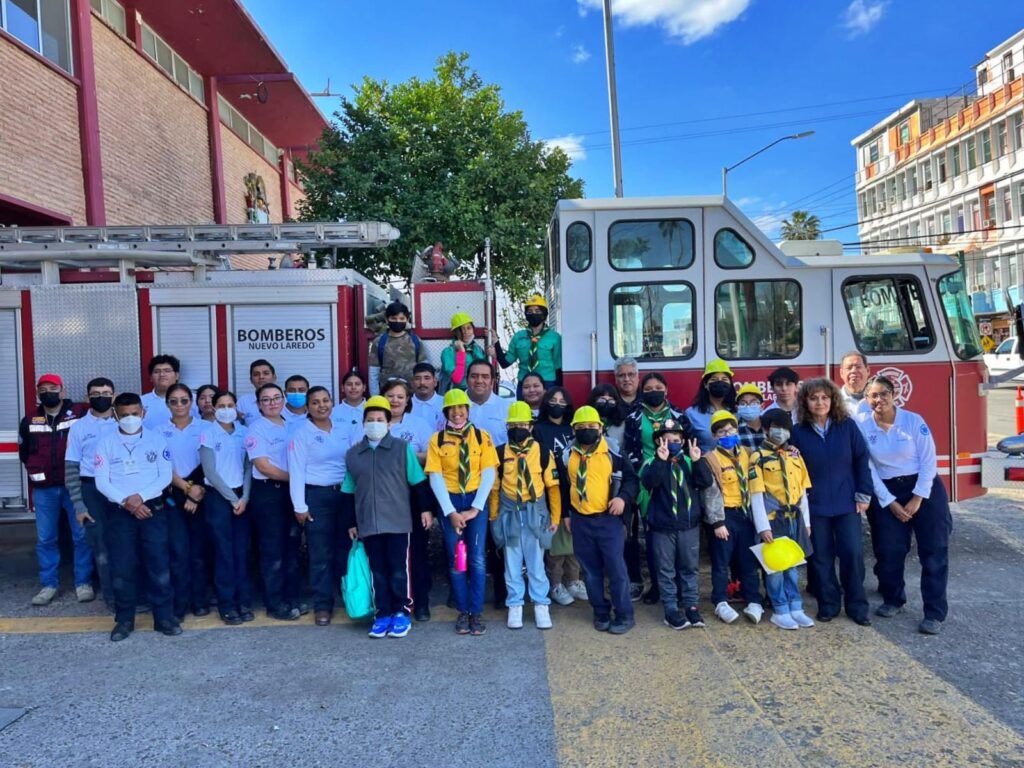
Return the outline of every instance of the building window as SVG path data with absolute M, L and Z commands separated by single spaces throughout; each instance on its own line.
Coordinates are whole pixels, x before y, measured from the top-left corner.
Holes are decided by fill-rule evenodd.
M 1005 119 L 996 125 L 996 148 L 998 157 L 1006 154 L 1008 150 L 1008 144 L 1007 125 Z
M 142 44 L 143 50 L 150 59 L 185 91 L 202 104 L 206 105 L 205 94 L 205 87 L 202 77 L 194 70 L 147 25 L 142 24 Z
M 985 128 L 981 133 L 981 145 L 982 163 L 989 163 L 992 159 L 992 152 L 991 133 L 989 129 Z
M 952 229 L 952 222 L 950 212 L 943 212 L 941 215 L 941 226 L 940 235 L 947 236 L 953 234 Z
M 1017 215 L 1019 219 L 1024 220 L 1024 183 L 1017 185 Z
M 909 121 L 905 121 L 899 125 L 899 140 L 901 146 L 908 144 L 910 139 Z
M 1009 256 L 1007 263 L 1008 268 L 1007 281 L 1006 283 L 1007 287 L 1018 286 L 1018 258 L 1016 254 L 1013 255 Z
M 1012 220 L 1013 216 L 1011 190 L 1008 188 L 1002 190 L 1002 209 L 1003 223 L 1006 223 Z
M 1002 62 L 1003 76 L 1004 74 L 1003 83 L 1004 85 L 1009 83 L 1015 79 L 1015 71 L 1013 65 L 1013 61 L 1012 50 L 1003 56 Z
M 570 269 L 576 272 L 584 272 L 591 266 L 593 255 L 591 228 L 584 222 L 573 222 L 566 230 L 567 248 L 566 246 L 567 262 Z
M 959 206 L 956 208 L 957 228 L 957 233 L 964 233 L 965 227 L 964 210 L 963 206 Z
M 692 357 L 695 351 L 694 335 L 694 289 L 689 283 L 652 283 L 648 284 L 622 284 L 614 286 L 610 293 L 611 352 L 613 357 L 631 356 L 641 360 L 662 359 L 683 359 Z
M 988 74 L 986 69 L 982 69 L 977 72 L 977 83 L 979 88 L 983 87 L 987 82 L 988 78 L 987 76 Z
M 941 152 L 936 158 L 937 166 L 937 174 L 939 182 L 943 184 L 947 179 L 945 152 Z
M 950 150 L 950 162 L 952 169 L 952 175 L 957 178 L 961 173 L 960 150 L 959 145 L 953 145 Z
M 976 138 L 972 136 L 967 139 L 966 146 L 966 157 L 968 170 L 974 170 L 977 165 L 976 142 Z
M 877 140 L 868 145 L 868 159 L 869 163 L 874 163 L 878 161 L 880 153 L 879 140 Z
M 127 36 L 126 14 L 123 6 L 116 0 L 91 0 L 92 7 L 102 20 L 116 32 L 123 37 Z
M 728 281 L 717 286 L 715 303 L 716 353 L 727 360 L 791 358 L 798 356 L 802 348 L 802 314 L 800 285 L 794 280 Z
M 995 196 L 994 192 L 981 195 L 981 209 L 982 225 L 987 228 L 996 226 L 995 215 Z
M 917 172 L 916 168 L 912 167 L 907 170 L 907 182 L 910 196 L 916 195 L 918 191 L 917 178 Z
M 691 222 L 685 219 L 668 219 L 664 220 L 647 220 L 615 221 L 609 228 L 609 258 L 612 267 L 617 270 L 646 270 L 679 269 L 688 267 L 693 263 L 695 247 L 695 231 Z
M 1012 133 L 1014 137 L 1014 149 L 1017 150 L 1024 148 L 1024 114 L 1018 112 L 1010 117 Z
M 923 186 L 926 191 L 932 189 L 932 169 L 930 160 L 927 160 L 921 165 L 922 171 Z
M 0 27 L 30 48 L 60 68 L 72 74 L 69 0 L 0 0 Z
M 934 346 L 934 338 L 918 280 L 909 276 L 854 278 L 843 284 L 842 292 L 857 347 L 864 354 L 884 354 L 928 351 Z
M 227 101 L 222 95 L 218 94 L 218 104 L 220 120 L 250 146 L 260 154 L 272 165 L 276 168 L 279 163 L 279 150 L 256 129 L 233 107 Z

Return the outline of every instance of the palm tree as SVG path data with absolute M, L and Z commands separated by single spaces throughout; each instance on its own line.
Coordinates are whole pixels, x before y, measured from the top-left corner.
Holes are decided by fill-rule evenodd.
M 792 213 L 790 219 L 783 220 L 781 228 L 782 238 L 786 240 L 814 240 L 820 238 L 820 219 L 806 211 L 797 210 Z

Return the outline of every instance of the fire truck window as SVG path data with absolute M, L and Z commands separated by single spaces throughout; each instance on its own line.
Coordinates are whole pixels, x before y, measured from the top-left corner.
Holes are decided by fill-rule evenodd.
M 677 269 L 689 267 L 694 261 L 694 227 L 690 221 L 683 219 L 663 220 L 617 221 L 609 227 L 609 257 L 612 268 L 623 271 Z
M 754 250 L 738 233 L 730 229 L 721 229 L 716 233 L 714 241 L 714 258 L 717 265 L 724 269 L 741 269 L 750 266 L 754 260 Z
M 943 310 L 957 356 L 965 360 L 974 358 L 983 353 L 977 325 L 973 313 L 971 303 L 960 272 L 955 272 L 945 276 L 938 281 L 938 290 Z M 1012 338 L 1003 343 L 1009 342 L 1011 346 L 1005 353 L 1012 351 Z M 997 352 L 1003 351 L 1002 344 Z
M 694 355 L 694 288 L 687 283 L 615 285 L 610 294 L 611 353 L 614 358 L 628 356 L 643 360 L 660 359 L 685 359 Z
M 935 338 L 918 280 L 913 277 L 902 276 L 848 280 L 843 287 L 843 296 L 858 349 L 867 355 L 926 352 L 934 346 Z
M 802 347 L 802 322 L 801 291 L 798 283 L 792 280 L 723 282 L 717 286 L 715 304 L 716 350 L 720 357 L 728 360 L 793 358 L 800 354 Z
M 585 272 L 591 265 L 593 252 L 591 231 L 589 226 L 582 222 L 574 222 L 568 226 L 566 233 L 567 261 L 569 268 L 576 272 Z

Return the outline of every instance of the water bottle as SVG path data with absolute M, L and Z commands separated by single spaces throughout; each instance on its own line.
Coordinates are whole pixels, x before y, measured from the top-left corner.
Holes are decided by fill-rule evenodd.
M 464 573 L 467 571 L 467 548 L 464 540 L 460 538 L 455 545 L 455 569 L 457 572 Z

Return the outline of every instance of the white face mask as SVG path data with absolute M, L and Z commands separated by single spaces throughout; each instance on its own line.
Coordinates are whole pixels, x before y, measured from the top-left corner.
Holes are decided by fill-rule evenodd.
M 369 440 L 374 442 L 382 440 L 384 436 L 388 435 L 389 427 L 386 422 L 373 421 L 375 422 L 367 422 L 364 426 L 364 433 Z
M 134 434 L 140 431 L 143 425 L 143 420 L 141 417 L 134 415 L 126 415 L 118 419 L 120 427 L 126 434 Z
M 222 408 L 215 409 L 215 418 L 219 423 L 226 424 L 230 424 L 235 422 L 237 418 L 237 412 L 235 408 L 229 407 Z

